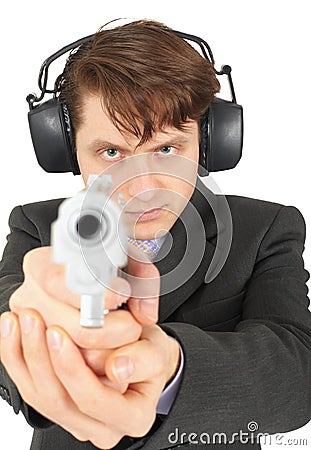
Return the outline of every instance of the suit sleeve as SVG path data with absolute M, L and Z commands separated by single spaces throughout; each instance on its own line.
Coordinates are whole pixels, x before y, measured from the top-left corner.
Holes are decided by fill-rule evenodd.
M 9 310 L 9 299 L 13 292 L 22 284 L 24 277 L 22 267 L 24 255 L 30 250 L 41 246 L 38 230 L 32 222 L 25 216 L 22 206 L 18 206 L 12 210 L 9 220 L 10 233 L 7 238 L 7 242 L 0 265 L 0 314 Z M 15 385 L 10 378 L 4 366 L 0 362 L 0 396 L 12 406 L 17 415 L 21 410 L 30 426 L 43 428 L 53 425 L 51 422 L 39 414 L 23 401 Z
M 163 448 L 168 445 L 168 436 L 177 430 L 182 433 L 223 433 L 229 436 L 239 431 L 248 432 L 248 423 L 257 422 L 258 432 L 271 434 L 293 430 L 303 426 L 311 419 L 311 315 L 306 282 L 309 278 L 309 272 L 304 269 L 303 254 L 306 230 L 303 217 L 297 207 L 283 206 L 279 210 L 260 244 L 252 274 L 247 284 L 241 321 L 232 332 L 209 332 L 186 323 L 167 323 L 160 326 L 169 334 L 177 338 L 183 348 L 185 359 L 184 371 L 179 391 L 170 412 L 158 430 L 149 441 L 148 449 Z

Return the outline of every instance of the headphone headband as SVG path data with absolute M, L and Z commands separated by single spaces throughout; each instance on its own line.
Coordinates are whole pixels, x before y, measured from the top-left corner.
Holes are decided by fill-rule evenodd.
M 35 93 L 30 93 L 26 98 L 29 105 L 29 109 L 34 109 L 34 104 L 42 101 L 46 93 L 56 95 L 58 91 L 56 86 L 53 90 L 47 89 L 49 66 L 57 59 L 72 50 L 79 47 L 84 44 L 91 41 L 96 34 L 92 34 L 79 39 L 65 46 L 48 57 L 42 64 L 39 73 L 38 82 L 38 86 L 41 92 L 39 98 Z M 211 49 L 207 42 L 201 38 L 194 35 L 181 32 L 176 30 L 163 28 L 163 30 L 172 33 L 181 38 L 198 44 L 204 57 L 214 66 L 215 66 L 215 60 Z M 231 67 L 227 65 L 222 66 L 220 71 L 218 71 L 214 68 L 216 74 L 221 75 L 226 74 L 228 78 L 231 94 L 232 101 L 236 103 L 235 93 L 231 75 Z

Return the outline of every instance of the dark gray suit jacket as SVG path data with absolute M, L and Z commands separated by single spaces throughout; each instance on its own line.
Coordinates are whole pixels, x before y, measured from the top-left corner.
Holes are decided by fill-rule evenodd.
M 258 432 L 271 434 L 293 430 L 301 427 L 311 419 L 311 315 L 306 284 L 310 274 L 304 269 L 302 256 L 305 238 L 305 221 L 296 207 L 231 195 L 226 196 L 232 216 L 233 238 L 228 258 L 219 275 L 210 283 L 204 283 L 204 278 L 214 253 L 217 240 L 217 229 L 214 214 L 209 203 L 196 189 L 190 202 L 200 214 L 205 228 L 204 243 L 194 221 L 192 226 L 193 211 L 186 208 L 171 230 L 174 245 L 167 239 L 161 248 L 156 264 L 161 274 L 161 289 L 159 325 L 178 340 L 184 350 L 185 364 L 180 389 L 168 416 L 159 415 L 147 436 L 139 439 L 124 437 L 114 449 L 137 449 L 154 450 L 172 448 L 205 448 L 208 437 L 213 442 L 235 439 L 234 445 L 210 445 L 214 449 L 259 449 L 254 433 L 248 430 L 248 423 L 257 422 Z M 12 211 L 9 222 L 11 230 L 0 267 L 0 313 L 9 309 L 8 303 L 11 293 L 23 282 L 22 263 L 24 254 L 33 248 L 50 245 L 50 223 L 56 219 L 58 207 L 63 199 L 59 199 L 19 206 Z M 0 394 L 13 406 L 16 413 L 21 410 L 29 423 L 35 428 L 31 450 L 78 449 L 96 449 L 92 444 L 79 442 L 60 427 L 48 421 L 25 403 L 7 374 L 5 368 L 0 365 Z M 186 251 L 187 237 L 184 223 L 192 231 L 191 246 L 198 251 L 205 246 L 204 257 L 191 277 L 169 292 L 165 276 L 180 264 Z M 246 439 L 247 431 L 250 442 L 242 445 L 238 438 Z M 207 196 L 214 195 L 206 189 Z

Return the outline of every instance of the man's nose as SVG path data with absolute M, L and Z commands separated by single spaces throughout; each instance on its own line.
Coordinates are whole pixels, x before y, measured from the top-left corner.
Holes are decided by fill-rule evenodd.
M 157 193 L 156 189 L 160 188 L 159 187 L 156 178 L 155 174 L 150 173 L 146 173 L 143 175 L 138 175 L 133 177 L 128 183 L 128 192 L 131 197 L 135 197 L 135 201 L 149 202 L 153 200 Z

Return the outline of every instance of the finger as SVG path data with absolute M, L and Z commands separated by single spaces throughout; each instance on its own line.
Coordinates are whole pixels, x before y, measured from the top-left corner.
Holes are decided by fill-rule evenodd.
M 26 309 L 21 312 L 19 319 L 22 331 L 22 338 L 24 360 L 27 367 L 28 376 L 28 380 L 24 380 L 25 373 L 19 373 L 13 379 L 19 388 L 22 387 L 31 380 L 31 385 L 34 386 L 33 392 L 27 394 L 26 400 L 28 404 L 32 406 L 40 413 L 66 430 L 80 440 L 85 441 L 97 436 L 106 437 L 108 443 L 117 443 L 120 439 L 120 434 L 107 428 L 103 423 L 84 414 L 80 411 L 67 392 L 56 375 L 51 362 L 50 356 L 46 342 L 46 327 L 40 315 L 34 310 Z M 70 365 L 70 358 L 66 361 Z M 75 367 L 77 374 L 79 369 Z
M 105 322 L 103 327 L 94 329 L 80 326 L 80 311 L 69 305 L 54 299 L 43 291 L 40 296 L 33 297 L 32 291 L 28 289 L 29 285 L 25 284 L 22 288 L 17 289 L 12 296 L 10 305 L 18 314 L 21 310 L 23 304 L 32 309 L 39 310 L 47 326 L 51 326 L 57 324 L 68 332 L 79 347 L 84 348 L 100 349 L 104 348 L 108 349 L 118 347 L 138 339 L 141 333 L 141 327 L 129 311 L 121 310 L 111 311 L 105 318 Z
M 21 311 L 18 318 L 21 330 L 21 339 L 25 363 L 34 387 L 33 393 L 23 397 L 26 402 L 47 418 L 60 425 L 79 439 L 85 439 L 80 427 L 84 423 L 82 415 L 78 412 L 72 401 L 58 380 L 53 369 L 45 341 L 45 325 L 39 314 L 34 310 L 26 309 Z M 18 381 L 19 390 L 24 380 Z M 75 417 L 75 423 L 71 423 L 72 417 Z
M 111 381 L 105 376 L 100 376 L 98 377 L 101 382 L 101 383 L 118 391 L 122 394 L 125 393 L 128 387 L 128 383 L 114 383 Z
M 30 372 L 24 357 L 24 350 L 22 347 L 21 332 L 17 316 L 13 313 L 8 312 L 1 315 L 1 360 L 5 367 L 10 377 L 16 385 L 20 394 L 26 403 L 33 407 L 40 413 L 57 424 L 57 419 L 51 414 L 43 408 L 37 407 L 41 397 L 38 395 L 37 388 L 34 382 L 35 378 Z M 42 369 L 39 380 L 43 381 L 45 392 L 51 394 L 51 400 L 50 404 L 59 404 L 58 398 L 55 395 L 55 383 L 49 384 L 49 380 Z M 67 426 L 62 408 L 62 419 L 61 425 L 75 436 L 81 439 L 81 431 L 75 428 L 75 423 L 78 423 L 79 421 L 72 424 L 72 426 Z M 49 402 L 46 397 L 43 403 L 48 406 Z M 75 417 L 73 411 L 70 411 L 69 417 Z M 47 385 L 50 389 L 45 389 Z
M 112 351 L 113 350 L 103 349 L 88 349 L 80 348 L 80 351 L 83 357 L 85 362 L 93 371 L 97 376 L 104 376 L 105 374 L 105 362 L 107 357 Z
M 160 290 L 160 275 L 158 269 L 154 264 L 129 257 L 128 259 L 127 274 L 127 279 L 131 286 L 131 297 L 127 303 L 129 309 L 137 321 L 143 325 L 150 325 L 156 323 L 158 319 L 159 300 Z
M 32 378 L 25 363 L 21 341 L 21 334 L 18 319 L 15 313 L 10 312 L 6 312 L 1 315 L 1 361 L 8 373 L 10 377 L 16 384 L 19 388 L 20 394 L 24 397 L 29 396 L 29 394 L 35 390 Z
M 171 343 L 168 339 L 168 336 L 158 327 L 149 327 L 144 329 L 141 340 L 125 346 L 110 353 L 106 360 L 105 368 L 107 377 L 114 382 L 124 382 L 133 383 L 142 382 L 148 380 L 157 380 L 157 384 L 162 383 L 160 387 L 160 393 L 166 383 L 170 372 L 171 360 Z
M 49 308 L 51 300 L 79 309 L 80 305 L 80 296 L 72 292 L 67 288 L 65 278 L 65 267 L 52 263 L 52 251 L 51 247 L 40 247 L 42 248 L 32 250 L 26 254 L 24 258 L 23 267 L 25 274 L 25 283 L 14 293 L 10 302 L 10 306 L 13 311 L 18 312 L 21 307 L 28 307 L 40 310 L 46 321 L 47 315 L 42 308 Z M 147 325 L 157 322 L 160 285 L 159 274 L 157 268 L 153 264 L 140 261 L 129 257 L 128 271 L 131 282 L 127 281 L 120 277 L 112 280 L 111 285 L 106 292 L 105 299 L 107 309 L 113 309 L 122 302 L 125 302 L 132 294 L 132 298 L 129 301 L 129 309 L 137 321 L 142 324 Z M 35 302 L 31 303 L 33 296 L 32 287 L 35 282 L 40 294 L 39 299 L 42 295 L 47 298 L 47 302 L 40 302 L 39 306 Z M 29 302 L 27 305 L 22 301 L 27 293 L 27 288 L 29 291 Z M 53 309 L 61 318 L 61 311 L 57 310 L 54 303 Z M 61 326 L 64 325 L 53 319 L 53 323 L 57 323 Z M 135 292 L 131 294 L 131 288 L 133 288 Z M 143 303 L 139 299 L 146 299 Z
M 80 303 L 80 297 L 78 294 L 74 293 L 67 288 L 66 283 L 65 266 L 53 263 L 53 254 L 52 247 L 47 246 L 33 249 L 24 255 L 23 266 L 23 270 L 25 274 L 25 282 L 33 283 L 33 282 L 51 297 L 60 300 L 66 299 L 66 303 L 67 303 L 78 308 Z
M 39 396 L 42 396 L 42 389 L 46 390 L 46 384 L 41 382 L 44 373 L 44 380 L 50 380 L 52 385 L 61 388 L 61 386 L 57 381 L 50 359 L 49 353 L 46 345 L 44 344 L 45 340 L 45 333 L 46 327 L 40 315 L 37 311 L 30 309 L 22 309 L 18 317 L 21 331 L 21 339 L 24 358 Z M 60 392 L 53 392 L 53 396 L 55 399 Z
M 122 304 L 127 302 L 131 295 L 131 287 L 128 281 L 123 278 L 119 277 L 114 277 L 111 282 L 104 294 L 104 307 L 110 310 L 115 309 L 122 305 Z
M 66 267 L 63 265 L 59 265 L 51 263 L 47 263 L 48 258 L 52 258 L 52 252 L 50 247 L 45 247 L 45 254 L 34 252 L 31 257 L 31 261 L 27 263 L 27 267 L 29 267 L 31 271 L 38 270 L 37 265 L 42 263 L 43 258 L 46 265 L 47 265 L 44 278 L 42 278 L 41 270 L 37 277 L 37 282 L 42 282 L 42 285 L 46 293 L 58 300 L 66 303 L 78 309 L 80 308 L 80 295 L 69 290 L 67 286 L 66 275 Z M 129 297 L 131 292 L 131 288 L 128 282 L 124 279 L 120 277 L 113 278 L 103 294 L 103 308 L 110 309 L 114 309 L 126 302 Z
M 107 357 L 113 350 L 96 350 L 80 349 L 80 351 L 83 356 L 84 360 L 86 363 L 98 377 L 102 383 L 117 390 L 123 394 L 126 390 L 129 384 L 125 383 L 115 383 L 111 381 L 106 377 L 105 372 L 105 361 Z
M 128 400 L 128 391 L 123 395 L 115 390 L 103 384 L 85 363 L 81 354 L 65 331 L 57 327 L 52 327 L 47 330 L 47 338 L 52 362 L 54 369 L 70 396 L 78 407 L 80 411 L 87 415 L 103 422 L 109 427 L 117 428 L 123 433 L 133 436 L 137 433 L 141 432 L 145 434 L 151 427 L 155 417 L 155 412 L 149 405 L 155 406 L 153 400 L 146 397 L 136 392 L 132 392 Z M 122 420 L 120 420 L 120 411 L 122 411 Z M 88 388 L 81 389 L 81 385 Z M 75 376 L 79 372 L 79 377 Z M 70 358 L 70 364 L 67 363 Z
M 122 396 L 114 390 L 103 384 L 87 365 L 78 349 L 64 330 L 58 327 L 52 327 L 47 329 L 47 339 L 51 360 L 56 373 L 73 400 L 84 414 L 100 419 L 106 423 L 104 410 L 109 410 L 110 402 L 122 401 Z M 79 377 L 76 377 L 76 368 L 79 367 Z M 81 389 L 81 386 L 87 386 L 87 389 Z M 89 392 L 94 393 L 90 399 Z M 68 364 L 68 358 L 70 358 L 70 364 Z
M 123 310 L 110 311 L 112 312 L 105 316 L 105 322 L 102 328 L 89 328 L 77 326 L 78 317 L 75 324 L 66 322 L 63 318 L 53 323 L 58 323 L 61 327 L 67 331 L 77 345 L 82 348 L 91 349 L 113 349 L 129 343 L 138 340 L 140 336 L 142 328 L 140 324 L 136 321 L 130 312 Z
M 78 309 L 80 308 L 81 296 L 72 292 L 67 288 L 66 279 L 65 267 L 54 265 L 47 274 L 47 276 L 44 284 L 44 288 L 47 294 L 60 301 L 60 302 L 64 302 Z M 130 284 L 124 279 L 120 277 L 114 277 L 107 287 L 103 294 L 103 309 L 107 309 L 111 310 L 116 309 L 128 300 L 130 296 L 131 290 Z

